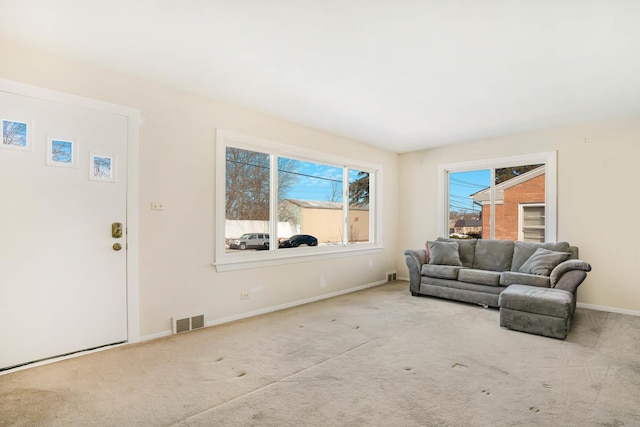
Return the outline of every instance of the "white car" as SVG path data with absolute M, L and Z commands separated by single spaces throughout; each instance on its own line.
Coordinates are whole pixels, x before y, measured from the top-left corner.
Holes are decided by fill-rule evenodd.
M 239 238 L 231 239 L 229 242 L 229 249 L 238 249 L 242 250 L 249 249 L 268 249 L 269 245 L 269 233 L 245 233 Z

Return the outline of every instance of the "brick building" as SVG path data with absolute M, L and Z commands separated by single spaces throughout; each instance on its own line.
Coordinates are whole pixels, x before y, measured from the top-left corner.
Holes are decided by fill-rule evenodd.
M 544 242 L 545 233 L 545 167 L 542 166 L 503 182 L 495 186 L 495 239 L 503 239 Z M 486 189 L 472 195 L 474 201 L 482 206 L 482 232 L 483 238 L 489 238 L 491 229 L 490 220 L 490 189 Z

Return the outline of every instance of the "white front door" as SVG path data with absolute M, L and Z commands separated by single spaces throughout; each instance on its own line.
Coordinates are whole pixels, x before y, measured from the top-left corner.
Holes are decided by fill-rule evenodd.
M 3 139 L 0 148 L 0 370 L 48 358 L 127 341 L 126 228 L 127 156 L 127 117 L 86 107 L 0 91 L 0 118 L 2 122 Z M 122 223 L 122 237 L 112 237 L 112 223 Z M 113 248 L 115 243 L 121 245 L 122 249 Z

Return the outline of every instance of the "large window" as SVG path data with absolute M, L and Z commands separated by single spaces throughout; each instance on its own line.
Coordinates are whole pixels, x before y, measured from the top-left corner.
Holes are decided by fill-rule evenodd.
M 519 240 L 540 242 L 556 240 L 556 156 L 555 151 L 530 155 L 481 161 L 442 165 L 439 172 L 440 210 L 440 233 L 454 238 L 474 238 Z
M 216 157 L 216 266 L 220 269 L 243 268 L 279 262 L 289 262 L 307 256 L 326 256 L 331 254 L 378 249 L 379 233 L 377 182 L 380 172 L 380 167 L 281 144 L 218 130 Z

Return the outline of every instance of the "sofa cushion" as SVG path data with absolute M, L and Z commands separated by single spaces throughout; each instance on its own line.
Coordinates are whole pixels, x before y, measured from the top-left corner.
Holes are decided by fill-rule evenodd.
M 482 270 L 472 269 L 461 269 L 458 274 L 458 280 L 462 282 L 472 283 L 484 285 L 495 286 L 500 286 L 500 272 Z
M 464 282 L 457 280 L 444 279 L 424 276 L 421 276 L 421 291 L 427 287 L 444 287 L 474 292 L 475 293 L 483 293 L 487 294 L 498 295 L 506 289 L 500 286 L 490 286 Z M 425 294 L 429 294 L 428 292 L 424 292 Z
M 572 316 L 573 312 L 573 301 L 574 297 L 570 292 L 557 289 L 544 289 L 537 287 L 532 287 L 521 285 L 512 285 L 499 295 L 499 306 L 503 308 L 530 313 L 540 314 L 553 317 L 568 318 Z
M 450 242 L 452 241 L 458 243 L 459 248 L 458 249 L 461 262 L 463 266 L 467 267 L 472 268 L 475 254 L 475 248 L 477 239 L 451 239 L 440 237 L 436 241 L 443 241 Z
M 464 267 L 459 266 L 441 265 L 436 265 L 424 264 L 422 267 L 421 273 L 423 276 L 446 279 L 457 280 L 458 276 L 458 271 Z
M 549 276 L 552 270 L 560 263 L 568 259 L 571 254 L 567 252 L 558 252 L 542 248 L 538 248 L 524 264 L 520 267 L 519 272 L 523 273 L 534 274 L 545 276 Z
M 520 268 L 533 254 L 538 248 L 542 248 L 554 251 L 563 252 L 570 252 L 570 246 L 568 242 L 546 243 L 530 242 L 516 241 L 515 244 L 511 268 L 511 271 L 517 272 Z
M 506 240 L 489 240 L 479 239 L 475 246 L 475 255 L 473 265 L 473 269 L 496 271 L 510 271 L 514 247 L 514 241 Z
M 548 288 L 551 287 L 550 283 L 550 277 L 532 274 L 521 273 L 517 272 L 511 272 L 507 271 L 501 273 L 500 282 L 500 286 L 508 286 L 516 284 L 520 284 L 524 285 Z
M 448 242 L 436 241 L 434 242 L 428 242 L 429 250 L 429 264 L 457 266 L 462 266 L 459 255 L 457 242 Z

